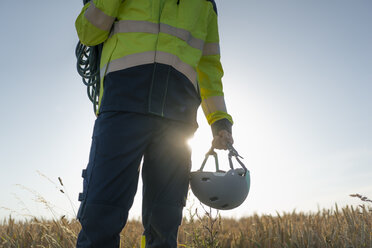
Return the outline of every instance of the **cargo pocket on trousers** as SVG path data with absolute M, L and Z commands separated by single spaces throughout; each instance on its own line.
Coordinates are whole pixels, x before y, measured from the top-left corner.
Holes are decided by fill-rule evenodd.
M 96 138 L 93 138 L 89 157 L 89 161 L 87 167 L 87 168 L 82 170 L 83 185 L 83 189 L 82 193 L 79 193 L 78 199 L 81 203 L 81 204 L 78 211 L 77 218 L 79 219 L 81 218 L 84 211 L 85 205 L 85 201 L 87 197 L 91 175 L 95 164 L 96 153 L 97 149 L 97 143 Z

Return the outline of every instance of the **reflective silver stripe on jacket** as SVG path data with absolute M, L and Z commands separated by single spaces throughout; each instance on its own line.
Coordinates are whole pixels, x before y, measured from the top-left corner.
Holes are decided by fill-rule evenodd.
M 227 112 L 225 103 L 224 98 L 224 96 L 213 96 L 203 100 L 201 104 L 202 106 L 202 108 L 206 116 L 214 112 L 219 111 Z
M 204 46 L 202 55 L 204 56 L 213 55 L 219 55 L 220 53 L 220 48 L 219 43 L 205 43 Z
M 160 23 L 160 32 L 172 35 L 177 37 L 184 41 L 189 45 L 194 48 L 198 49 L 202 51 L 203 50 L 204 42 L 203 40 L 193 37 L 191 33 L 187 30 L 179 28 L 174 27 L 167 24 Z
M 177 56 L 166 52 L 158 51 L 149 51 L 147 52 L 139 53 L 128 55 L 118 59 L 112 61 L 107 65 L 102 68 L 100 72 L 101 74 L 101 78 L 106 74 L 112 72 L 121 70 L 140 65 L 153 63 L 155 62 L 170 65 L 183 74 L 188 78 L 197 90 L 197 74 L 195 70 L 189 65 L 180 60 Z
M 107 15 L 101 10 L 94 5 L 93 1 L 91 1 L 89 6 L 84 15 L 87 20 L 93 25 L 98 28 L 105 31 L 110 31 L 111 27 L 115 20 L 115 17 L 112 17 Z
M 187 30 L 171 26 L 167 24 L 161 23 L 159 24 L 146 21 L 127 20 L 123 20 L 115 23 L 113 31 L 111 35 L 119 33 L 139 32 L 156 34 L 160 32 L 172 35 L 184 41 L 189 45 L 194 48 L 198 49 L 202 51 L 204 46 L 204 41 L 200 39 L 193 37 L 191 33 Z

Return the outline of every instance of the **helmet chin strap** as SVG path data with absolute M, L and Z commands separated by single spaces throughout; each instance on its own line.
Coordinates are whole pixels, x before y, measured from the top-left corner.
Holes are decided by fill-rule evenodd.
M 232 170 L 233 168 L 234 170 L 233 166 L 232 157 L 236 157 L 235 158 L 244 170 L 244 176 L 246 175 L 247 171 L 248 171 L 246 167 L 240 159 L 240 158 L 243 159 L 243 157 L 239 155 L 235 148 L 230 143 L 226 146 L 228 146 L 229 154 L 228 153 L 229 164 Z
M 209 156 L 213 156 L 215 160 L 216 171 L 219 171 L 219 165 L 217 153 L 214 150 L 212 146 L 206 154 L 203 162 L 199 170 L 197 171 L 203 171 L 204 168 L 207 161 L 209 157 Z
M 244 176 L 245 176 L 248 170 L 241 160 L 240 159 L 240 158 L 243 159 L 243 157 L 239 155 L 239 154 L 236 149 L 231 145 L 233 144 L 228 143 L 227 145 L 229 152 L 228 156 L 229 164 L 231 169 L 234 170 L 233 161 L 232 162 L 232 157 L 236 157 L 235 158 L 243 169 L 244 169 Z M 215 161 L 216 172 L 219 172 L 219 165 L 217 153 L 215 152 L 213 147 L 212 146 L 206 154 L 202 164 L 199 170 L 197 171 L 203 171 L 204 168 L 207 161 L 210 156 L 213 156 Z

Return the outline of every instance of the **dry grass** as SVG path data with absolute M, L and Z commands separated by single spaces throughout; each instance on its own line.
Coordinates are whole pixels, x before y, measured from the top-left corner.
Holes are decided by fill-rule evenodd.
M 220 217 L 219 213 L 203 207 L 197 208 L 192 204 L 188 207 L 186 216 L 179 230 L 179 247 L 212 248 L 254 248 L 263 247 L 274 248 L 293 247 L 300 248 L 304 247 L 315 248 L 372 248 L 372 200 L 359 194 L 354 194 L 350 197 L 359 198 L 362 204 L 355 208 L 349 206 L 339 209 L 336 205 L 334 210 L 322 210 L 315 213 L 286 213 L 273 215 L 255 215 L 237 220 Z M 64 217 L 59 218 L 52 205 L 37 192 L 19 184 L 22 189 L 31 193 L 37 201 L 52 213 L 55 219 L 49 220 L 33 218 L 22 221 L 15 221 L 11 216 L 0 222 L 0 248 L 70 248 L 74 247 L 80 227 L 79 221 L 69 220 Z M 128 222 L 121 234 L 121 248 L 127 248 L 140 247 L 140 240 L 143 230 L 140 220 L 133 220 Z M 55 186 L 58 191 L 66 196 L 74 210 L 74 206 L 60 177 L 59 184 L 55 183 L 44 175 L 38 172 Z M 26 205 L 19 199 L 21 206 Z
M 213 214 L 211 210 L 202 210 L 203 214 L 199 214 L 197 210 L 189 213 L 188 220 L 184 219 L 179 232 L 179 247 L 274 247 L 333 247 L 338 248 L 361 247 L 372 248 L 372 211 L 367 205 L 356 209 L 349 206 L 341 209 L 323 210 L 316 213 L 287 213 L 274 216 L 268 215 L 259 216 L 255 215 L 237 220 L 221 218 L 218 213 Z M 66 248 L 74 246 L 81 225 L 76 221 L 63 218 L 56 220 L 39 220 L 35 218 L 27 221 L 15 222 L 11 217 L 0 223 L 0 247 L 8 248 L 19 247 L 61 247 Z M 138 247 L 143 228 L 140 221 L 129 221 L 121 235 L 121 247 L 128 248 Z

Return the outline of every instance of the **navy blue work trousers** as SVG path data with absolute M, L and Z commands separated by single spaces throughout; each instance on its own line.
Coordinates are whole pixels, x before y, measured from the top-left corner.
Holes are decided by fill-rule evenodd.
M 177 232 L 182 219 L 182 211 L 186 201 L 191 165 L 191 151 L 186 142 L 195 132 L 196 127 L 182 122 L 167 119 L 152 115 L 123 112 L 104 112 L 99 115 L 95 122 L 88 166 L 83 172 L 83 192 L 78 196 L 81 203 L 78 215 L 82 228 L 78 236 L 77 243 L 77 248 L 118 248 L 120 241 L 120 233 L 126 223 L 128 216 L 128 212 L 132 205 L 137 188 L 141 160 L 143 159 L 142 177 L 143 181 L 143 194 L 142 219 L 146 241 L 146 248 L 165 247 L 177 247 Z

